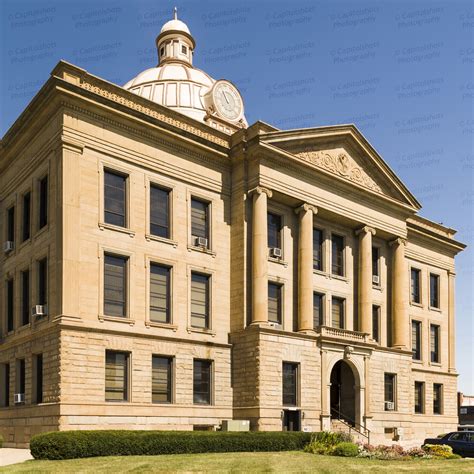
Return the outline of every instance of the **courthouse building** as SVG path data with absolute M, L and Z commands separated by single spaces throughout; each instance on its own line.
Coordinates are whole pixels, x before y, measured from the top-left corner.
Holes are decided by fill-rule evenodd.
M 24 446 L 36 432 L 79 429 L 216 429 L 225 420 L 249 420 L 251 430 L 288 430 L 355 429 L 356 435 L 372 442 L 413 442 L 457 428 L 455 349 L 454 256 L 465 247 L 454 239 L 454 230 L 419 216 L 420 204 L 354 125 L 340 125 L 284 131 L 262 122 L 247 125 L 242 98 L 232 82 L 216 80 L 193 66 L 194 40 L 187 26 L 175 17 L 164 25 L 156 41 L 159 63 L 120 87 L 64 61 L 59 62 L 42 88 L 1 140 L 0 164 L 0 431 L 7 446 Z

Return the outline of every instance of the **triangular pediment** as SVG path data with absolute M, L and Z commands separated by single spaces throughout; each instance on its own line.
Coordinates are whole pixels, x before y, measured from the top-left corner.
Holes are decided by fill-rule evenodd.
M 358 187 L 391 199 L 418 210 L 421 206 L 415 198 L 391 169 L 356 128 L 352 125 L 284 131 L 273 131 L 260 137 L 262 142 L 292 155 L 293 158 L 318 170 Z

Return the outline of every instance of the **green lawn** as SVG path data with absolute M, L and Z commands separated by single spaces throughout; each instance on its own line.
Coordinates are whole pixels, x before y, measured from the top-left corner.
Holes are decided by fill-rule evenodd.
M 474 472 L 474 460 L 447 460 L 381 461 L 364 459 L 321 456 L 299 452 L 279 452 L 275 453 L 242 453 L 142 456 L 92 458 L 61 461 L 28 461 L 21 464 L 0 468 L 0 473 L 102 473 L 115 473 L 198 472 L 244 472 L 248 474 L 258 472 L 307 472 L 330 473 L 370 472 L 390 471 L 397 473 L 406 471 L 419 472 L 450 472 L 454 473 L 465 472 Z

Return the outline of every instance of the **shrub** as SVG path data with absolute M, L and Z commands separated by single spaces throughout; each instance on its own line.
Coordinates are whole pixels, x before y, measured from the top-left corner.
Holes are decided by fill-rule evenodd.
M 448 459 L 453 455 L 453 452 L 451 447 L 447 445 L 439 445 L 427 444 L 422 447 L 422 448 L 427 454 L 436 457 Z
M 418 458 L 423 458 L 427 456 L 426 452 L 421 448 L 417 447 L 415 447 L 406 451 L 406 454 L 411 457 Z
M 357 445 L 353 443 L 349 442 L 341 442 L 336 445 L 333 450 L 333 454 L 336 456 L 350 457 L 354 457 L 358 456 L 359 452 L 359 449 Z
M 319 442 L 327 446 L 334 446 L 342 442 L 352 442 L 353 440 L 351 435 L 347 433 L 339 432 L 333 432 L 324 431 L 320 432 L 314 433 L 311 439 L 314 441 Z
M 311 433 L 295 432 L 211 432 L 189 431 L 147 431 L 105 430 L 103 431 L 71 431 L 44 433 L 33 436 L 30 443 L 31 453 L 35 459 L 48 459 L 53 460 L 105 456 L 174 454 L 193 453 L 245 452 L 268 451 L 302 450 L 311 439 Z
M 307 445 L 305 446 L 304 451 L 308 453 L 314 454 L 325 455 L 330 455 L 333 453 L 334 447 L 323 443 L 318 441 L 312 441 Z

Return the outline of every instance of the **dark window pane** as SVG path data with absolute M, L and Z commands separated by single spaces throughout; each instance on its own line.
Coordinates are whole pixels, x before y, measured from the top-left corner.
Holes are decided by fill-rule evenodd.
M 156 264 L 151 264 L 150 271 L 150 320 L 155 322 L 168 323 L 170 322 L 170 275 L 171 271 L 169 267 Z
M 128 360 L 129 356 L 128 353 L 110 351 L 106 351 L 105 383 L 105 400 L 119 402 L 124 401 L 128 401 Z
M 39 187 L 39 229 L 43 228 L 47 223 L 48 219 L 48 177 L 46 176 L 40 180 Z
M 313 268 L 322 271 L 323 269 L 323 231 L 318 229 L 313 229 Z
M 380 342 L 379 328 L 380 326 L 380 307 L 374 305 L 372 308 L 372 336 L 375 341 Z
M 313 293 L 313 327 L 317 327 L 323 325 L 324 320 L 323 319 L 323 306 L 324 296 L 321 294 L 317 293 Z
M 424 394 L 424 383 L 422 382 L 415 382 L 415 399 L 414 403 L 415 407 L 415 413 L 423 413 L 424 411 L 424 402 L 423 398 Z
M 191 323 L 192 327 L 203 328 L 209 328 L 209 276 L 193 272 L 191 278 Z
M 421 322 L 417 321 L 412 321 L 412 358 L 415 360 L 421 360 Z
M 0 391 L 1 389 L 0 398 L 0 406 L 4 407 L 8 407 L 10 404 L 10 364 L 6 363 L 0 365 L 0 377 L 1 375 L 0 384 Z
M 193 237 L 200 237 L 208 239 L 208 247 L 209 245 L 209 204 L 205 202 L 196 199 L 192 199 L 191 204 L 191 233 Z M 192 241 L 193 245 L 196 243 Z
M 291 363 L 287 363 L 283 362 L 283 385 L 282 389 L 283 395 L 283 406 L 297 406 L 297 381 L 298 365 Z
M 15 302 L 14 293 L 14 281 L 15 280 L 11 279 L 7 281 L 6 286 L 7 311 L 7 332 L 13 331 L 14 327 L 14 300 Z
M 43 305 L 47 305 L 47 280 L 48 282 L 47 273 L 47 259 L 43 259 L 38 262 L 38 304 Z
M 344 255 L 343 257 L 344 249 L 344 241 L 343 237 L 336 235 L 332 235 L 332 273 L 339 276 L 344 276 Z
M 439 363 L 440 362 L 439 355 L 439 326 L 435 325 L 431 325 L 430 328 L 430 344 L 431 362 Z
M 171 403 L 172 363 L 172 359 L 167 357 L 152 356 L 152 403 Z
M 104 314 L 112 316 L 126 317 L 126 292 L 126 284 L 127 258 L 113 255 L 105 254 L 104 275 Z
M 193 400 L 194 404 L 200 404 L 211 405 L 211 362 L 204 360 L 194 360 L 193 381 Z
M 29 270 L 26 270 L 21 273 L 22 291 L 22 304 L 21 308 L 22 316 L 21 321 L 22 319 L 22 325 L 27 325 L 30 321 L 30 274 Z
M 421 302 L 420 291 L 420 270 L 416 269 L 411 269 L 411 298 L 412 302 L 419 303 Z
M 439 277 L 438 275 L 430 274 L 430 306 L 435 308 L 439 308 Z
M 118 226 L 125 227 L 126 225 L 126 176 L 114 173 L 110 171 L 105 171 L 104 176 L 104 218 L 106 223 Z
M 373 276 L 379 276 L 379 248 L 375 247 L 372 247 L 372 272 Z
M 31 193 L 27 192 L 23 197 L 23 211 L 22 236 L 22 240 L 25 241 L 30 238 L 31 228 Z
M 282 286 L 278 284 L 272 283 L 268 283 L 268 321 L 280 324 L 282 323 Z
M 13 206 L 8 209 L 7 214 L 7 241 L 9 241 L 14 242 L 15 238 L 15 209 Z
M 345 327 L 344 306 L 344 299 L 334 297 L 332 300 L 332 327 L 339 328 L 343 329 Z
M 442 414 L 442 384 L 434 384 L 433 387 L 433 413 L 436 414 Z
M 19 359 L 17 360 L 16 371 L 16 393 L 20 393 L 25 394 L 26 379 L 25 364 L 25 360 L 23 359 Z
M 384 376 L 384 398 L 385 402 L 390 402 L 395 403 L 395 374 L 391 374 L 385 373 Z
M 43 355 L 39 354 L 35 356 L 35 403 L 42 403 L 43 401 Z
M 169 199 L 170 193 L 169 191 L 155 186 L 151 186 L 150 191 L 150 234 L 166 238 L 170 238 L 169 219 Z
M 268 213 L 267 216 L 268 245 L 269 248 L 281 248 L 281 216 L 272 213 Z

